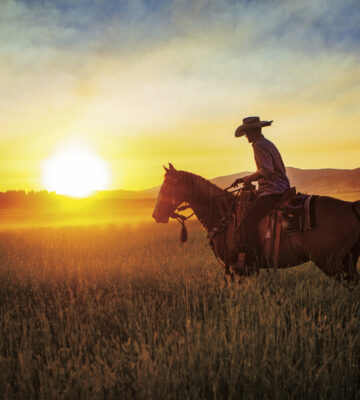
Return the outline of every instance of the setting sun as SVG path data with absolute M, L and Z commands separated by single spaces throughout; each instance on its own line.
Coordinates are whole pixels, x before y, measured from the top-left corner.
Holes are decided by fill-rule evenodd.
M 93 193 L 94 191 L 107 189 L 110 183 L 110 169 L 107 162 L 95 154 L 92 150 L 85 147 L 71 147 L 61 150 L 50 158 L 44 161 L 43 166 L 43 183 L 47 190 L 54 191 L 59 194 L 67 195 L 77 197 L 84 197 Z

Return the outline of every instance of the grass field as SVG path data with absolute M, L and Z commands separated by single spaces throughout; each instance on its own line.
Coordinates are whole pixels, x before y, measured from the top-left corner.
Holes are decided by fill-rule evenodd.
M 130 227 L 78 227 L 18 229 L 0 232 L 0 394 L 3 399 L 305 399 L 360 399 L 359 361 L 360 353 L 360 287 L 349 289 L 325 276 L 310 264 L 276 273 L 264 271 L 240 284 L 227 282 L 207 243 L 206 234 L 195 224 L 190 224 L 188 244 L 179 244 L 179 224 L 158 225 L 154 223 Z

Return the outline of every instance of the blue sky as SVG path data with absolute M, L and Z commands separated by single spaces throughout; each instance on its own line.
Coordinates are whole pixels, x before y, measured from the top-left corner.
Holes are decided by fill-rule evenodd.
M 286 165 L 307 168 L 333 167 L 340 168 L 354 168 L 359 166 L 360 140 L 360 2 L 356 1 L 231 1 L 227 0 L 127 1 L 27 1 L 1 0 L 0 8 L 0 147 L 7 156 L 1 168 L 5 187 L 39 187 L 39 162 L 63 142 L 83 140 L 92 144 L 102 157 L 111 160 L 115 178 L 113 187 L 142 188 L 158 183 L 162 175 L 160 167 L 165 161 L 173 161 L 179 168 L 193 171 L 209 178 L 216 176 L 254 168 L 251 150 L 244 141 L 234 141 L 233 132 L 244 116 L 257 114 L 266 119 L 274 119 L 274 126 L 265 132 L 281 149 Z

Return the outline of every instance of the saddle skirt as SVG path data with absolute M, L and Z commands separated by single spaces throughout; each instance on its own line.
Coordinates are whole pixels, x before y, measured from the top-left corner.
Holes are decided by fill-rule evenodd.
M 263 238 L 264 236 L 263 249 L 263 254 L 273 268 L 277 269 L 279 257 L 280 239 L 290 234 L 298 232 L 304 232 L 310 230 L 315 227 L 315 223 L 314 204 L 315 196 L 305 194 L 298 192 L 297 195 L 294 187 L 289 190 L 294 194 L 289 193 L 287 198 L 277 204 L 274 210 L 273 210 L 264 218 L 267 218 L 267 228 L 265 233 L 260 233 Z
M 293 233 L 306 231 L 312 229 L 315 225 L 313 206 L 315 196 L 295 192 L 297 188 L 293 187 L 284 193 L 280 201 L 259 223 L 259 231 L 260 237 L 263 243 L 263 254 L 268 261 L 268 263 L 276 269 L 278 264 L 280 242 L 280 238 Z M 246 198 L 245 192 L 237 211 L 237 224 L 240 223 L 250 204 L 253 198 L 249 192 Z

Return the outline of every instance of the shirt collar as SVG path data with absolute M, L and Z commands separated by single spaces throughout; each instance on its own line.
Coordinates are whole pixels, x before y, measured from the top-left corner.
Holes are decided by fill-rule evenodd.
M 253 146 L 260 140 L 264 138 L 264 135 L 263 134 L 259 135 L 259 137 L 252 143 L 252 147 Z

